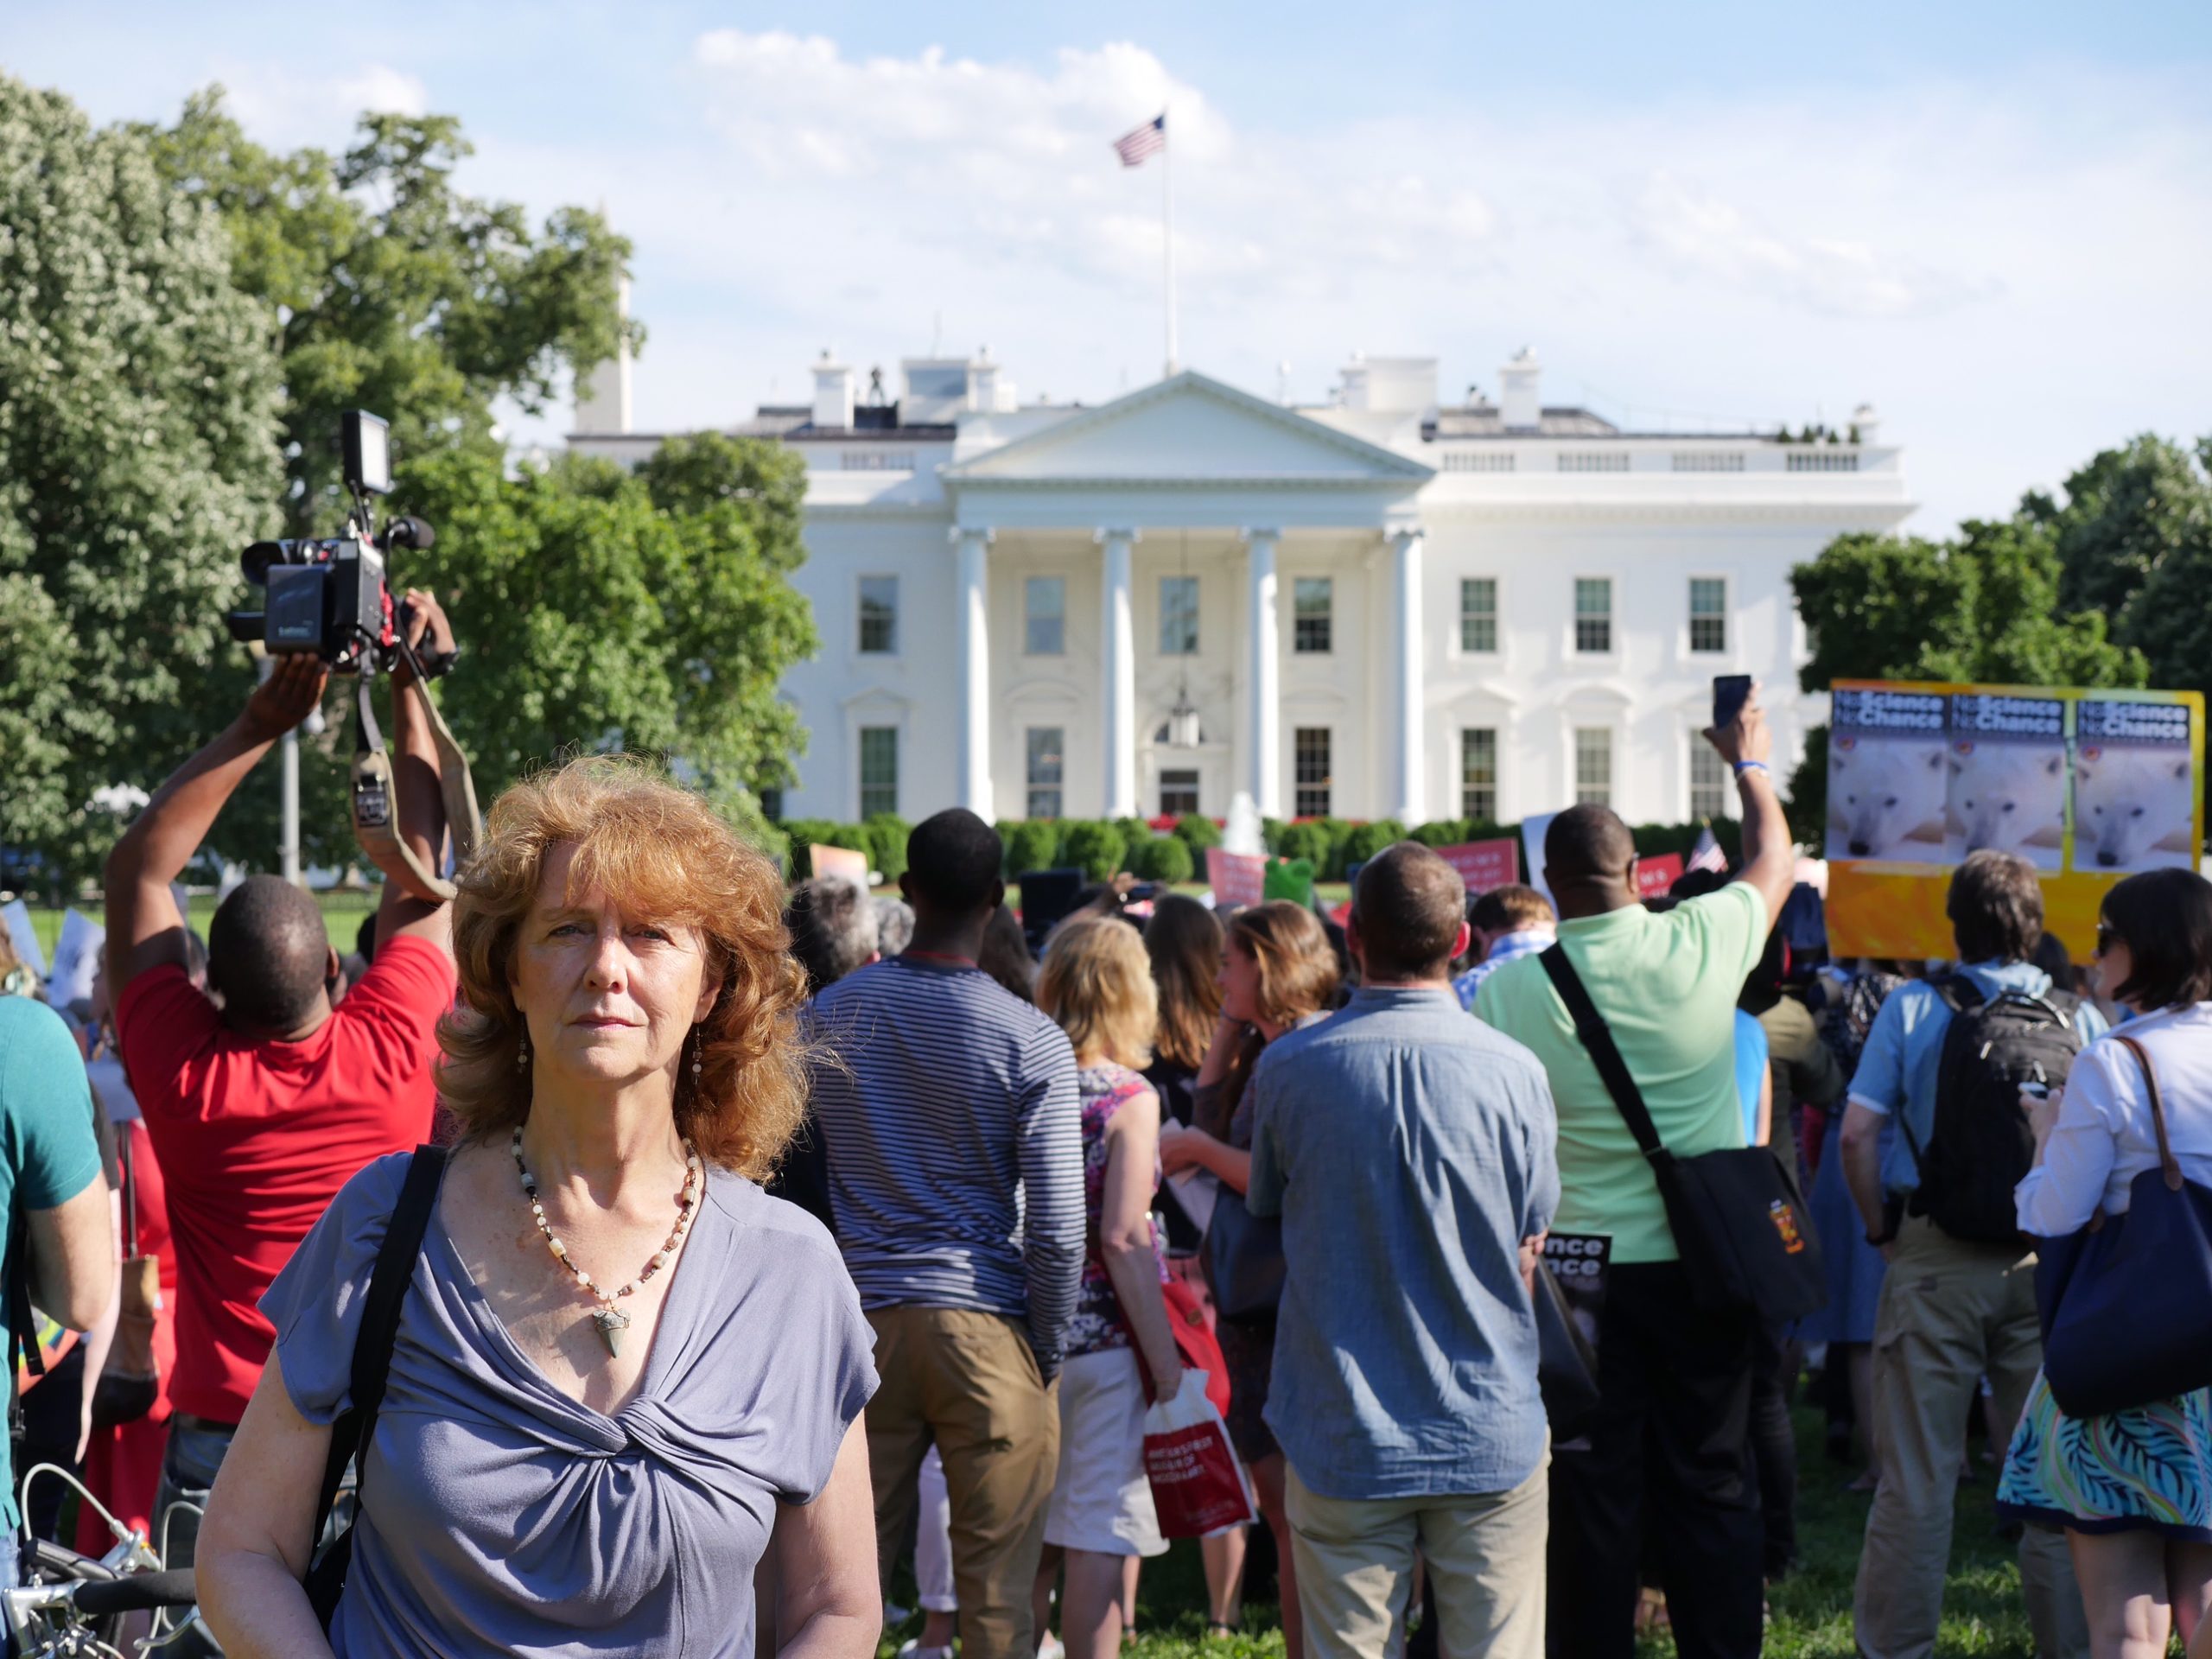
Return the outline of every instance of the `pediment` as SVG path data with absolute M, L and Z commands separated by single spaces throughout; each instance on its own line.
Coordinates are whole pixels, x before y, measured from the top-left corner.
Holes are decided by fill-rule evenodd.
M 1433 468 L 1194 372 L 1185 372 L 1096 408 L 1084 411 L 945 470 L 947 482 L 968 485 L 1121 483 L 1220 484 L 1260 482 L 1408 488 L 1433 477 Z

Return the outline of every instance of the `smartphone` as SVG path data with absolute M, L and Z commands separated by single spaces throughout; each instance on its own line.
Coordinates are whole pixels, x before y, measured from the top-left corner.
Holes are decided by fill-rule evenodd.
M 1750 697 L 1753 683 L 1751 675 L 1715 675 L 1713 683 L 1713 728 L 1724 731 L 1735 722 Z

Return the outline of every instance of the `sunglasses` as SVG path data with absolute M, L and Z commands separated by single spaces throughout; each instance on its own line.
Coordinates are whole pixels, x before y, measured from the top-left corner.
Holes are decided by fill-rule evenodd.
M 2120 936 L 2115 929 L 2107 923 L 2100 922 L 2097 927 L 2095 938 L 2094 955 L 2100 958 L 2105 956 L 2114 944 L 2120 941 Z

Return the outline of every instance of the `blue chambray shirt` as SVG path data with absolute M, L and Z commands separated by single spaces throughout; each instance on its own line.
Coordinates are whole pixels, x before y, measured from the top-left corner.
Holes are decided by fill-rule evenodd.
M 1248 1205 L 1255 1215 L 1281 1215 L 1287 1269 L 1265 1417 L 1303 1483 L 1321 1497 L 1360 1500 L 1506 1491 L 1533 1476 L 1544 1457 L 1548 1428 L 1537 1385 L 1537 1341 L 1531 1303 L 1517 1265 L 1519 1242 L 1548 1230 L 1559 1198 L 1555 1116 L 1544 1070 L 1524 1046 L 1465 1014 L 1450 988 L 1363 988 L 1332 1020 L 1278 1038 L 1260 1056 L 1250 1086 L 1257 1103 Z
M 1849 1087 L 1848 1098 L 1885 1117 L 1893 1117 L 1902 1106 L 1912 1134 L 1924 1149 L 1931 1133 L 1943 1039 L 1953 1014 L 1930 982 L 1916 980 L 1895 990 L 1877 1013 Z M 1987 999 L 2006 989 L 2038 996 L 2051 988 L 2049 976 L 2031 963 L 1985 961 L 1960 967 Z M 1919 1185 L 1919 1171 L 1904 1134 L 1885 1135 L 1881 1159 L 1884 1191 L 1892 1193 L 1911 1192 Z M 2109 1026 L 2094 1004 L 2083 1001 L 2075 1016 L 2085 1044 L 2105 1033 Z

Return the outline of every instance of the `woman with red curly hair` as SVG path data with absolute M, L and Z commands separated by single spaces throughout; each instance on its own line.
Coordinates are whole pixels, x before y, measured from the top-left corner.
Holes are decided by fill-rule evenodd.
M 332 1421 L 345 1409 L 363 1295 L 410 1160 L 385 1158 L 349 1182 L 264 1299 L 276 1346 L 213 1496 L 198 1554 L 203 1613 L 232 1655 L 753 1653 L 755 1567 L 772 1554 L 776 1604 L 759 1610 L 762 1646 L 861 1659 L 874 1653 L 880 1620 L 861 1408 L 874 1387 L 870 1334 L 834 1244 L 818 1222 L 759 1189 L 803 1113 L 802 975 L 786 950 L 779 874 L 697 799 L 636 762 L 594 756 L 518 784 L 492 810 L 484 843 L 460 878 L 454 929 L 463 1005 L 442 1025 L 441 1091 L 461 1130 L 404 1304 L 364 1481 L 349 1575 L 326 1637 L 301 1586 Z

